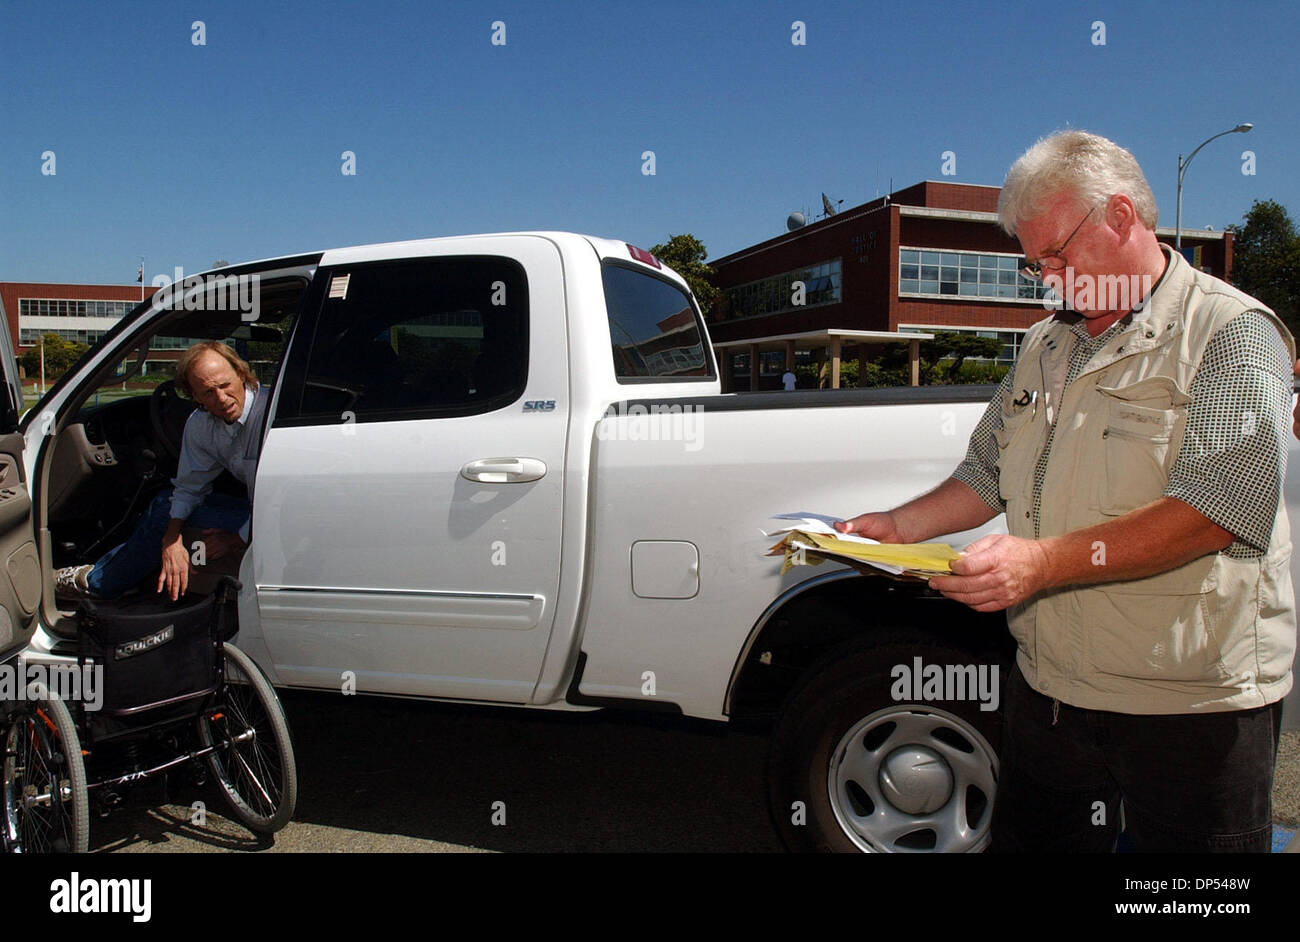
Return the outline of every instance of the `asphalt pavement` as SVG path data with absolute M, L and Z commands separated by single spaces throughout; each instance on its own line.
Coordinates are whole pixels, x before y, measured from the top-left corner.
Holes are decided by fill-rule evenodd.
M 281 691 L 295 744 L 301 785 L 295 820 L 270 843 L 256 841 L 243 827 L 226 820 L 223 800 L 212 784 L 199 788 L 176 782 L 171 804 L 156 806 L 161 792 L 148 786 L 108 819 L 92 821 L 91 849 L 137 852 L 238 850 L 313 851 L 689 851 L 765 852 L 782 849 L 768 819 L 763 789 L 766 737 L 699 722 L 608 712 L 578 714 L 466 707 L 411 701 Z M 194 800 L 205 802 L 206 827 L 191 824 Z
M 294 736 L 301 785 L 295 819 L 272 840 L 259 840 L 225 816 L 225 806 L 215 787 L 176 782 L 166 804 L 160 788 L 147 784 L 109 818 L 92 820 L 91 850 L 126 852 L 270 851 L 275 852 L 774 852 L 782 849 L 768 819 L 764 794 L 765 736 L 700 722 L 613 712 L 570 714 L 468 707 L 367 697 L 281 692 Z M 1274 801 L 1278 834 L 1300 828 L 1300 732 L 1287 732 L 1279 750 Z M 205 821 L 195 825 L 194 801 L 203 801 Z

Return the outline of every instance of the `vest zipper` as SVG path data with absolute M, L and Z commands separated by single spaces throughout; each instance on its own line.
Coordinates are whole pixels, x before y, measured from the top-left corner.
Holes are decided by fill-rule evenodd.
M 1057 698 L 1053 698 L 1052 703 L 1052 721 L 1051 726 L 1054 727 L 1058 724 L 1060 702 Z
M 1167 444 L 1171 440 L 1168 436 L 1161 438 L 1154 438 L 1129 431 L 1112 428 L 1108 428 L 1103 431 L 1103 438 L 1107 438 L 1112 436 L 1132 439 L 1155 444 Z

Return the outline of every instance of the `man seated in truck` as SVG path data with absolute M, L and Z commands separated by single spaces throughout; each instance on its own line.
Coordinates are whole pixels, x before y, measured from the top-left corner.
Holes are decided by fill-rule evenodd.
M 227 344 L 208 340 L 188 347 L 175 365 L 175 388 L 199 404 L 185 425 L 176 475 L 168 488 L 161 489 L 137 524 L 129 539 L 90 564 L 62 568 L 55 573 L 56 594 L 62 599 L 119 597 L 157 570 L 156 592 L 167 591 L 173 600 L 184 594 L 189 584 L 191 555 L 181 536 L 184 526 L 203 527 L 202 553 L 208 563 L 242 550 L 247 545 L 251 500 L 212 492 L 213 481 L 226 469 L 252 493 L 258 447 L 258 434 L 270 391 L 260 386 L 249 365 Z

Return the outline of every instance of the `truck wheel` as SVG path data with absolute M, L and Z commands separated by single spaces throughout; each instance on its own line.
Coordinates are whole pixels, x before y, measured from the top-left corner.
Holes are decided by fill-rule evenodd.
M 1000 703 L 1009 667 L 1000 655 L 962 651 L 928 640 L 913 642 L 892 640 L 872 646 L 858 642 L 828 654 L 791 696 L 774 730 L 767 770 L 770 812 L 787 849 L 800 851 L 919 852 L 978 852 L 986 849 L 997 781 L 1001 720 L 998 710 L 981 710 L 977 688 L 956 699 L 948 688 L 942 700 L 922 690 L 909 690 L 896 700 L 890 688 L 899 684 L 899 665 L 915 672 L 918 657 L 923 668 L 947 666 L 983 666 Z

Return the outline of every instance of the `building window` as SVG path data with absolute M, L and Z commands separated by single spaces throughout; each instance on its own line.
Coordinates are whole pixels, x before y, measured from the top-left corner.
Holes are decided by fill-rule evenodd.
M 760 351 L 760 374 L 765 376 L 782 375 L 786 371 L 784 349 L 774 351 Z M 748 376 L 750 369 L 750 353 L 737 353 L 724 355 L 730 362 L 730 367 L 733 377 Z M 800 349 L 795 351 L 795 367 L 806 366 L 818 362 L 812 349 Z
M 841 260 L 838 258 L 726 290 L 728 318 L 738 318 L 783 313 L 817 305 L 835 303 L 841 301 Z M 796 280 L 804 283 L 803 305 L 795 305 L 793 284 Z
M 1047 294 L 1045 285 L 1019 275 L 1020 257 L 1013 255 L 918 249 L 899 249 L 899 294 L 946 297 L 961 297 L 994 300 L 1042 301 Z
M 122 318 L 140 302 L 134 301 L 119 301 L 51 299 L 43 299 L 21 298 L 19 302 L 19 316 L 97 317 Z
M 53 329 L 20 328 L 19 346 L 32 346 L 38 344 L 42 335 L 49 334 L 55 334 L 63 339 L 80 343 L 92 344 L 98 341 L 106 331 L 100 330 Z
M 760 353 L 760 374 L 765 375 L 782 375 L 785 371 L 785 363 L 786 355 L 784 349 L 774 351 L 764 351 Z
M 190 338 L 155 335 L 150 341 L 150 351 L 165 351 L 174 350 L 178 351 L 188 349 L 192 344 L 200 342 L 201 338 Z M 224 343 L 231 344 L 233 338 L 225 338 Z

